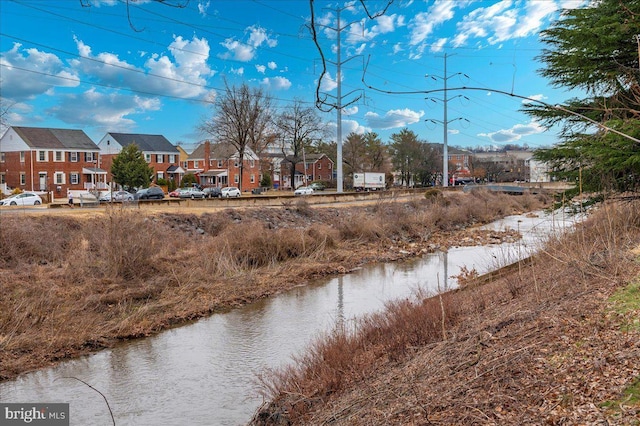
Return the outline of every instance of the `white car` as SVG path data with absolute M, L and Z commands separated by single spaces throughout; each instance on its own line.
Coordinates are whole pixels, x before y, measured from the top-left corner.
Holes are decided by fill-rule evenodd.
M 221 197 L 224 198 L 238 197 L 242 196 L 240 190 L 236 187 L 226 187 L 221 189 Z
M 14 206 L 37 205 L 41 205 L 42 201 L 41 197 L 37 194 L 29 192 L 23 192 L 25 193 L 15 194 L 0 201 L 0 205 L 5 206 Z
M 314 193 L 314 190 L 310 187 L 305 186 L 301 186 L 294 191 L 294 196 L 310 195 Z
M 110 202 L 113 201 L 134 201 L 134 195 L 126 191 L 114 191 L 112 192 L 108 192 L 100 198 L 100 201 Z

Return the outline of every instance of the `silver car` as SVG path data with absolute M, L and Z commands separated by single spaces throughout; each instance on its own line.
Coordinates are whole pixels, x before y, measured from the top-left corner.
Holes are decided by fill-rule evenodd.
M 114 192 L 109 192 L 104 195 L 100 197 L 99 201 L 106 202 L 111 202 L 134 201 L 134 195 L 126 191 L 112 191 Z

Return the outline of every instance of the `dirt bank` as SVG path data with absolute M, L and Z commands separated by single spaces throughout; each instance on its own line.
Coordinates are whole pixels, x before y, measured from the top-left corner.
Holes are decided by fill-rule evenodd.
M 365 263 L 400 260 L 451 245 L 467 245 L 515 238 L 514 233 L 481 233 L 474 226 L 510 214 L 541 208 L 549 200 L 532 196 L 515 197 L 489 193 L 437 195 L 402 202 L 379 202 L 365 207 L 351 206 L 315 208 L 300 200 L 282 208 L 230 210 L 212 212 L 147 212 L 115 209 L 79 215 L 0 215 L 0 380 L 12 379 L 21 373 L 111 346 L 121 340 L 149 336 L 161 330 L 286 290 L 319 276 L 345 273 Z

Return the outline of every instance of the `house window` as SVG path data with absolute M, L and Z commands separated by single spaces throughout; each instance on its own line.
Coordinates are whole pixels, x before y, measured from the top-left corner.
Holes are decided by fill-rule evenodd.
M 194 160 L 194 167 L 196 170 L 199 166 L 199 162 L 198 160 Z
M 322 163 L 319 162 L 318 165 L 318 170 L 321 170 L 322 168 Z
M 26 185 L 26 174 L 24 173 L 20 173 L 20 185 Z
M 5 162 L 6 160 L 6 156 L 4 152 L 0 152 L 0 162 Z
M 255 176 L 256 175 L 252 174 L 250 176 L 250 181 L 251 183 L 255 183 Z
M 164 172 L 158 172 L 156 176 L 157 179 L 164 179 Z
M 64 161 L 64 156 L 62 151 L 55 151 L 54 161 L 56 162 L 60 162 Z
M 72 162 L 78 162 L 78 153 L 76 152 L 70 152 L 69 155 L 69 161 Z
M 250 160 L 250 167 L 253 168 L 255 167 L 255 160 Z
M 332 167 L 331 163 L 328 164 L 328 169 L 331 169 Z
M 25 153 L 26 152 L 22 151 L 20 153 L 20 162 L 24 163 L 25 161 Z
M 174 154 L 170 154 L 169 157 L 169 163 L 173 164 L 174 163 L 176 162 L 176 158 Z
M 152 162 L 151 161 L 151 154 L 145 154 L 145 161 L 148 163 Z
M 0 173 L 0 184 L 6 184 L 6 177 L 4 172 L 2 173 Z
M 38 152 L 38 161 L 41 162 L 46 162 L 48 157 L 48 151 L 41 150 L 39 151 Z
M 218 160 L 217 162 L 217 166 L 218 168 L 222 168 L 223 166 L 223 162 L 222 160 Z
M 157 154 L 156 157 L 156 162 L 160 164 L 163 163 L 164 157 L 165 156 L 161 154 Z
M 70 173 L 70 183 L 73 185 L 77 185 L 79 182 L 79 173 Z
M 98 156 L 94 154 L 96 153 L 90 152 L 84 152 L 85 162 L 92 162 L 96 161 L 97 157 Z
M 234 176 L 234 183 L 237 184 L 239 183 L 239 176 L 240 175 L 236 174 Z
M 65 183 L 65 174 L 62 172 L 55 172 L 54 175 L 54 180 L 56 185 L 66 184 Z
M 183 163 L 183 167 L 186 169 L 188 169 L 188 161 L 184 161 Z

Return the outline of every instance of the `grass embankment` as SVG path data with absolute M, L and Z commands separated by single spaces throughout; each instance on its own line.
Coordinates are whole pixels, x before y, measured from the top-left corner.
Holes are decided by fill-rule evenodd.
M 479 192 L 472 194 L 451 194 L 445 197 L 437 193 L 408 202 L 393 202 L 381 198 L 379 203 L 367 207 L 315 208 L 300 200 L 285 208 L 236 210 L 200 214 L 152 213 L 114 209 L 89 216 L 52 215 L 0 215 L 0 380 L 10 379 L 20 373 L 113 345 L 118 340 L 147 336 L 165 328 L 264 297 L 296 286 L 310 278 L 328 274 L 343 273 L 363 263 L 392 260 L 419 254 L 447 243 L 447 236 L 470 225 L 487 222 L 508 214 L 541 208 L 548 200 L 528 195 L 519 197 Z
M 364 318 L 351 328 L 339 329 L 319 340 L 290 367 L 265 374 L 262 379 L 268 403 L 256 414 L 253 424 L 268 425 L 300 424 L 367 425 L 493 424 L 508 425 L 536 424 L 602 424 L 639 425 L 640 417 L 640 294 L 638 287 L 640 268 L 640 202 L 605 204 L 573 233 L 553 239 L 542 252 L 505 275 L 477 284 L 469 280 L 462 289 L 431 298 L 390 303 L 385 312 Z

